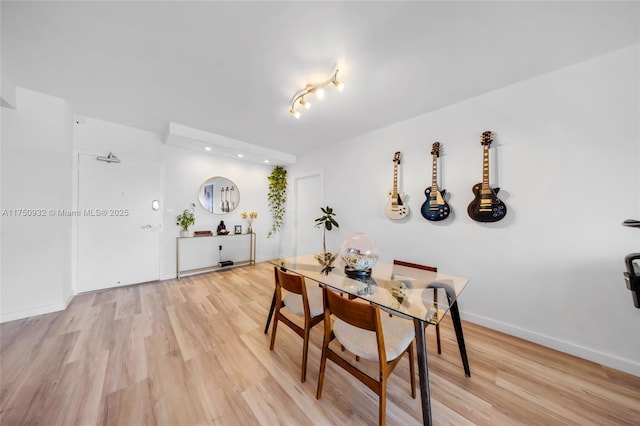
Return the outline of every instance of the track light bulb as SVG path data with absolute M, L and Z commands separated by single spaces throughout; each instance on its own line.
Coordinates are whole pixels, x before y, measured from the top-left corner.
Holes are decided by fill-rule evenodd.
M 307 99 L 312 95 L 315 95 L 318 99 L 322 99 L 324 96 L 324 90 L 327 86 L 332 85 L 339 91 L 342 92 L 345 85 L 337 77 L 339 69 L 335 69 L 335 71 L 331 74 L 327 80 L 316 84 L 309 83 L 302 89 L 295 93 L 291 100 L 289 113 L 296 118 L 299 118 L 301 114 L 295 109 L 303 107 L 310 110 L 310 103 Z

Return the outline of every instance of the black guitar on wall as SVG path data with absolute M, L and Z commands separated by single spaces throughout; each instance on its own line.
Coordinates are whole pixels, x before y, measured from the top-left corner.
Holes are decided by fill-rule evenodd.
M 507 206 L 496 196 L 501 188 L 491 188 L 489 185 L 489 149 L 492 142 L 492 134 L 489 130 L 482 133 L 481 145 L 483 146 L 483 181 L 474 185 L 472 189 L 475 197 L 468 206 L 468 214 L 474 220 L 480 222 L 496 222 L 503 219 L 507 212 Z
M 424 218 L 431 221 L 438 221 L 446 219 L 449 216 L 450 210 L 448 203 L 444 200 L 444 196 L 447 190 L 439 190 L 437 183 L 437 160 L 439 156 L 440 144 L 439 142 L 434 142 L 432 146 L 432 185 L 425 189 L 425 195 L 427 199 L 423 204 L 421 208 L 421 213 Z

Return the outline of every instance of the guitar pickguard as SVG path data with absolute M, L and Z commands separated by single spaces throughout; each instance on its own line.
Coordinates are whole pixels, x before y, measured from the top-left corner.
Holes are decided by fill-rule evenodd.
M 393 197 L 392 191 L 388 191 L 388 201 L 385 207 L 385 213 L 388 218 L 394 220 L 398 220 L 403 218 L 407 216 L 408 212 L 408 207 L 404 204 L 403 200 L 404 196 L 402 193 L 397 193 L 397 197 Z

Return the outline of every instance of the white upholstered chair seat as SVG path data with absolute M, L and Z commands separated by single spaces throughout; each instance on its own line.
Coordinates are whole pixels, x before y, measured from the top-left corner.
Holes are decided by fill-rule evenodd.
M 337 318 L 333 325 L 333 331 L 338 341 L 347 349 L 354 354 L 368 360 L 374 361 L 378 361 L 378 353 L 376 335 L 375 331 L 368 331 L 353 326 Z M 408 321 L 383 315 L 381 315 L 381 319 L 385 346 L 386 358 L 388 361 L 396 358 L 404 352 L 415 337 L 415 331 L 412 323 Z
M 309 304 L 310 313 L 311 317 L 315 317 L 323 313 L 324 309 L 322 295 L 322 289 L 316 285 L 307 285 L 306 287 Z M 283 300 L 288 310 L 292 313 L 299 316 L 304 316 L 304 310 L 302 296 L 298 294 L 288 292 L 288 293 L 284 295 Z

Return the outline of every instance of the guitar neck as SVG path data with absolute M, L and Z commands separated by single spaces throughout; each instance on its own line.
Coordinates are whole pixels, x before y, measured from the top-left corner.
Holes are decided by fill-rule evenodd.
M 432 192 L 437 190 L 438 189 L 437 180 L 437 156 L 433 154 L 432 159 Z
M 483 148 L 483 176 L 482 185 L 481 189 L 482 193 L 486 193 L 490 192 L 489 181 L 489 146 L 485 145 Z
M 395 198 L 396 198 L 398 194 L 397 189 L 397 181 L 398 169 L 397 164 L 394 164 L 394 171 L 393 184 L 392 197 Z

